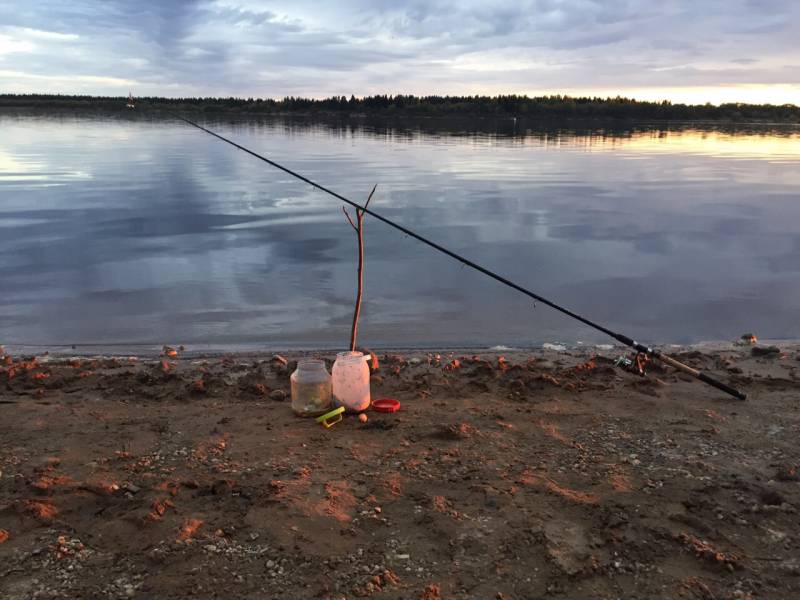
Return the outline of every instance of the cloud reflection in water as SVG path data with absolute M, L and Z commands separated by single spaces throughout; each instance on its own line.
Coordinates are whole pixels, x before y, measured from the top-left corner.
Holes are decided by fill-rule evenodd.
M 294 118 L 286 121 L 218 122 L 211 126 L 352 198 L 363 199 L 374 182 L 380 183 L 374 209 L 561 303 L 641 340 L 680 342 L 733 337 L 754 329 L 762 337 L 800 337 L 800 246 L 795 225 L 800 221 L 800 136 L 790 130 L 557 130 L 504 122 L 308 122 Z M 0 338 L 9 342 L 153 342 L 286 345 L 344 345 L 348 338 L 355 279 L 355 240 L 335 201 L 217 141 L 181 125 L 132 119 L 2 117 L 3 138 L 0 142 L 0 257 Z M 528 344 L 551 340 L 606 341 L 601 336 L 494 283 L 368 218 L 366 288 L 361 335 L 365 345 Z

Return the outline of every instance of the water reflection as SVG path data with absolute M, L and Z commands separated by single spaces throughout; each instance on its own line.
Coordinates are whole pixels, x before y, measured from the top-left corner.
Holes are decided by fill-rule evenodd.
M 351 197 L 364 199 L 374 182 L 380 183 L 374 209 L 552 298 L 641 340 L 678 342 L 731 338 L 755 329 L 763 338 L 800 336 L 800 239 L 796 227 L 800 213 L 800 136 L 795 128 L 666 128 L 639 126 L 616 130 L 598 126 L 544 127 L 534 123 L 484 120 L 327 121 L 226 119 L 209 122 L 213 127 Z M 165 341 L 188 343 L 290 345 L 343 345 L 348 338 L 354 289 L 355 240 L 335 201 L 187 126 L 128 115 L 124 118 L 73 117 L 0 117 L 0 293 L 0 341 L 43 343 Z M 606 341 L 600 335 L 531 302 L 368 218 L 366 292 L 361 331 L 363 343 L 379 345 L 526 344 L 556 340 Z

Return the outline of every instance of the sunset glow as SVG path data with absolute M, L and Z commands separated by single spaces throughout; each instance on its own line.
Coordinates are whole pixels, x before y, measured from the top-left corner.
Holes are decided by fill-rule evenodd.
M 765 134 L 727 133 L 712 131 L 682 130 L 674 131 L 642 132 L 629 138 L 615 141 L 614 145 L 629 151 L 648 153 L 684 153 L 736 158 L 754 158 L 773 161 L 800 161 L 800 134 L 794 133 L 779 138 L 773 130 Z M 600 151 L 605 147 L 599 146 Z

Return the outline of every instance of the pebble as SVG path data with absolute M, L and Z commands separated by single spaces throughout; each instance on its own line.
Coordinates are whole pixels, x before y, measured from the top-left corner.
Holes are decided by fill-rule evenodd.
M 800 472 L 796 467 L 792 466 L 781 466 L 777 471 L 775 475 L 775 479 L 779 481 L 800 481 Z
M 752 348 L 751 352 L 753 356 L 763 356 L 776 355 L 780 353 L 780 349 L 776 346 L 756 346 Z

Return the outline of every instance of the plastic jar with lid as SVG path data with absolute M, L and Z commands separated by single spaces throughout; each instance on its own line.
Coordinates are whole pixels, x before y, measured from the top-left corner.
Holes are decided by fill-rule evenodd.
M 293 411 L 300 416 L 317 416 L 323 414 L 331 409 L 332 387 L 331 375 L 327 371 L 323 360 L 309 359 L 299 360 L 296 369 L 290 377 L 291 387 L 291 403 Z
M 367 409 L 370 405 L 370 372 L 366 357 L 360 352 L 339 352 L 332 368 L 333 398 L 335 406 L 344 406 L 347 411 L 354 412 L 360 412 Z

